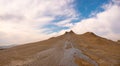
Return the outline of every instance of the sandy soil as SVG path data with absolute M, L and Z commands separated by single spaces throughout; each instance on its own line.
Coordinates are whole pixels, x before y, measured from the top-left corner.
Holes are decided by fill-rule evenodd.
M 65 33 L 65 34 L 58 37 L 51 38 L 47 40 L 33 43 L 23 45 L 19 46 L 18 46 L 4 50 L 0 51 L 0 66 L 120 66 L 120 49 L 120 45 L 113 41 L 109 40 L 106 39 L 98 36 L 94 34 L 89 32 L 81 35 L 78 35 L 72 32 L 68 33 Z

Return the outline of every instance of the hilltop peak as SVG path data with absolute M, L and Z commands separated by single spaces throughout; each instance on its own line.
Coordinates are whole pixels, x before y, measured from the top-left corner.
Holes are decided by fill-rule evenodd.
M 84 35 L 95 36 L 96 36 L 96 34 L 92 32 L 87 32 L 85 33 L 84 34 Z
M 87 32 L 84 34 L 95 34 L 92 32 Z
M 66 30 L 65 34 L 75 34 L 72 30 L 68 32 Z

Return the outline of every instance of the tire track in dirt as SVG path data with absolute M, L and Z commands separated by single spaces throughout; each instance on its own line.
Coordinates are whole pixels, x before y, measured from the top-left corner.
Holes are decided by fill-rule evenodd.
M 93 65 L 94 66 L 98 66 L 98 64 L 93 60 L 87 56 L 83 54 L 81 50 L 76 48 L 72 45 L 74 45 L 74 43 L 66 40 L 61 40 L 61 41 L 57 43 L 59 44 L 57 44 L 53 47 L 51 48 L 38 53 L 33 56 L 29 58 L 25 61 L 21 62 L 21 64 L 12 64 L 8 66 L 78 66 L 78 65 L 75 61 L 75 57 L 82 59 L 87 62 Z

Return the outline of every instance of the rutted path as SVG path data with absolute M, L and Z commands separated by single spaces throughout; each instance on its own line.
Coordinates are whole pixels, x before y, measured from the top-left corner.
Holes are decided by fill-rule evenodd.
M 68 62 L 70 65 L 67 65 L 67 62 L 65 66 L 79 66 L 75 64 L 74 59 L 76 59 L 74 57 L 77 57 L 80 58 L 94 65 L 94 66 L 98 66 L 98 64 L 94 60 L 90 59 L 88 56 L 84 55 L 81 50 L 77 49 L 75 47 L 73 47 L 73 44 L 71 42 L 69 42 L 68 41 L 65 43 L 65 51 L 64 51 L 64 57 L 63 58 L 67 58 L 63 60 L 63 61 L 65 60 L 66 61 L 66 60 L 69 61 L 72 60 L 72 62 Z M 69 63 L 72 63 L 72 64 Z M 70 46 L 71 46 L 71 47 Z M 69 47 L 70 47 L 70 48 Z M 64 63 L 64 62 L 63 63 Z
M 30 43 L 23 45 L 17 46 L 10 48 L 5 49 L 0 51 L 0 66 L 120 66 L 120 49 L 118 43 L 96 35 L 93 33 L 89 32 L 82 34 L 76 34 L 73 32 L 66 32 L 66 33 L 62 35 L 57 37 L 53 37 L 43 41 L 41 41 Z
M 63 42 L 65 43 L 61 42 L 57 45 L 53 47 L 50 49 L 40 52 L 36 54 L 32 57 L 27 60 L 29 61 L 25 61 L 21 64 L 11 65 L 8 66 L 17 66 L 15 65 L 22 66 L 78 66 L 77 62 L 76 64 L 75 61 L 75 57 L 77 57 L 86 61 L 87 62 L 88 62 L 94 66 L 98 66 L 98 64 L 93 60 L 87 56 L 83 54 L 81 50 L 78 49 L 73 46 L 74 44 L 73 43 L 69 41 L 68 41 Z

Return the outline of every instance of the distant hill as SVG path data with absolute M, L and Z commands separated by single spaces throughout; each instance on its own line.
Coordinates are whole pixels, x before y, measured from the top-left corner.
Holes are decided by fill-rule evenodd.
M 51 38 L 50 39 L 38 42 L 25 44 L 23 45 L 17 46 L 0 51 L 0 66 L 120 66 L 120 44 L 117 43 L 119 42 L 114 42 L 114 41 L 103 38 L 91 32 L 87 32 L 83 34 L 76 34 L 72 31 L 68 32 L 66 32 L 66 33 L 60 36 Z
M 116 42 L 120 44 L 120 40 L 119 40 Z
M 0 50 L 2 50 L 6 48 L 5 46 L 0 46 Z
M 2 50 L 4 49 L 0 47 L 0 50 Z

